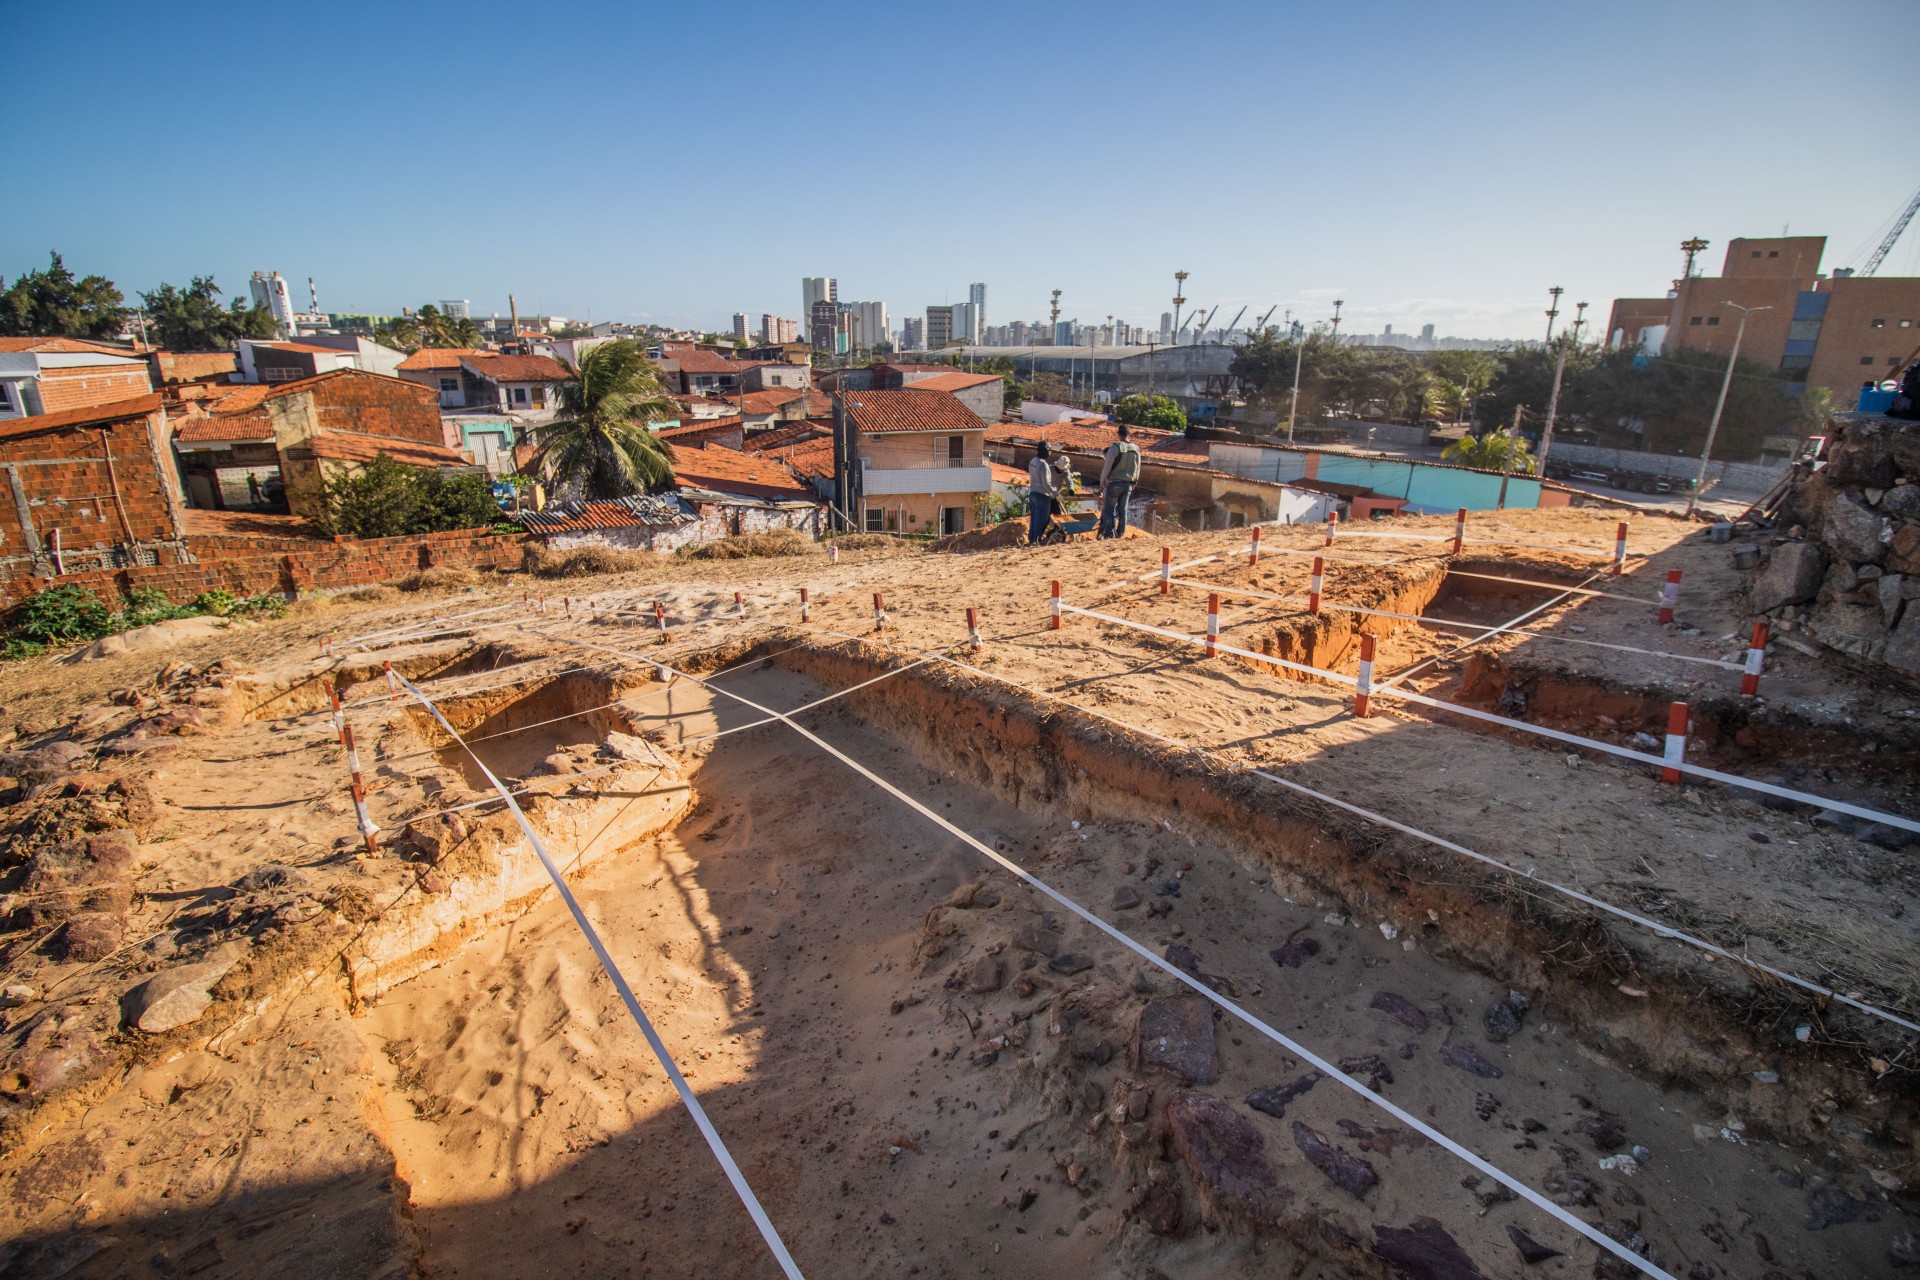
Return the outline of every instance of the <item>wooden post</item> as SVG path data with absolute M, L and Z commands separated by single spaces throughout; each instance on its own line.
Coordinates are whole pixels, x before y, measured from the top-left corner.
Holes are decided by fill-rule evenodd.
M 1338 510 L 1329 510 L 1326 521 L 1325 545 L 1330 547 L 1334 542 L 1338 520 Z
M 1628 526 L 1626 522 L 1617 523 L 1615 556 L 1610 572 L 1614 577 L 1623 573 L 1627 555 L 1627 540 Z
M 1256 525 L 1252 527 L 1249 554 L 1249 567 L 1257 566 L 1259 558 L 1260 542 L 1260 527 Z
M 1164 545 L 1161 549 L 1161 561 L 1160 592 L 1163 596 L 1171 593 L 1171 548 Z
M 346 750 L 350 772 L 350 789 L 359 829 L 369 853 L 377 852 L 377 837 L 378 828 L 373 822 L 367 809 L 361 768 L 350 725 L 342 725 L 341 739 Z
M 876 632 L 884 629 L 886 619 L 884 610 L 882 593 L 875 591 L 873 595 L 874 621 L 874 628 Z
M 1052 580 L 1050 587 L 1050 613 L 1049 630 L 1058 630 L 1062 628 L 1063 622 L 1061 594 L 1063 586 L 1059 580 Z
M 1453 554 L 1458 555 L 1462 552 L 1467 515 L 1467 508 L 1458 508 L 1456 516 L 1456 525 L 1452 548 Z
M 805 624 L 810 624 L 810 595 L 809 588 L 802 586 L 800 590 L 801 622 Z
M 966 620 L 969 646 L 972 652 L 978 653 L 982 650 L 983 644 L 977 621 L 977 610 L 970 606 L 966 611 Z

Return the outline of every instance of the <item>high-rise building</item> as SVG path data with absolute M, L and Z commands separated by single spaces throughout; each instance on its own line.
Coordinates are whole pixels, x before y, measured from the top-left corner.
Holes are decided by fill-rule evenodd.
M 1435 326 L 1430 323 L 1422 326 L 1420 337 L 1423 344 L 1430 345 L 1433 343 L 1435 334 Z
M 850 318 L 849 345 L 853 350 L 869 350 L 890 338 L 891 328 L 887 305 L 883 302 L 866 301 L 845 303 Z
M 1071 320 L 1062 320 L 1054 323 L 1052 340 L 1054 346 L 1069 346 L 1076 345 L 1075 340 L 1076 322 Z
M 442 299 L 439 304 L 440 310 L 447 318 L 455 320 L 471 318 L 470 300 L 464 299 Z
M 732 335 L 744 343 L 750 339 L 748 316 L 744 313 L 733 313 L 732 320 Z
M 954 324 L 953 307 L 944 305 L 926 307 L 925 324 L 926 351 L 938 350 L 954 342 Z
M 813 303 L 809 317 L 809 341 L 815 350 L 831 354 L 846 354 L 849 350 L 850 308 L 846 305 L 826 298 Z
M 791 318 L 779 317 L 769 313 L 761 315 L 760 338 L 763 343 L 789 343 L 798 341 L 799 322 Z
M 802 316 L 810 325 L 815 305 L 821 302 L 838 302 L 837 283 L 836 278 L 820 277 L 807 277 L 802 279 L 802 293 L 803 299 Z M 809 342 L 813 337 L 809 332 Z
M 902 335 L 902 346 L 905 350 L 918 351 L 926 349 L 926 340 L 927 324 L 925 319 L 920 317 L 910 317 L 903 320 Z
M 973 341 L 978 342 L 982 340 L 987 323 L 987 285 L 982 282 L 969 285 L 969 304 L 972 308 L 974 330 Z
M 273 317 L 283 337 L 292 331 L 294 313 L 286 281 L 278 272 L 255 272 L 251 275 L 250 292 L 255 306 L 266 308 Z
M 1164 311 L 1160 319 L 1158 342 L 1163 345 L 1170 344 L 1172 335 L 1173 319 L 1172 313 Z

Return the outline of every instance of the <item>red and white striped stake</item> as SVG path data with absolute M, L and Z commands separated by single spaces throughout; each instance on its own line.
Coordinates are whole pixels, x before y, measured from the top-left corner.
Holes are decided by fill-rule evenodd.
M 1260 544 L 1260 527 L 1256 525 L 1252 528 L 1249 552 L 1249 567 L 1257 566 L 1259 558 Z
M 1663 624 L 1672 623 L 1674 608 L 1677 602 L 1682 571 L 1678 568 L 1669 570 L 1662 592 L 1660 606 L 1657 621 Z
M 398 679 L 393 669 L 390 661 L 384 661 L 384 668 L 391 699 L 396 699 L 400 696 Z
M 738 618 L 743 621 L 747 618 L 748 614 L 742 591 L 737 591 L 734 593 Z
M 1770 625 L 1764 621 L 1755 624 L 1745 659 L 1745 666 L 1741 681 L 1740 691 L 1743 696 L 1757 695 L 1758 683 L 1762 673 Z
M 1309 602 L 1309 612 L 1318 616 L 1320 609 L 1324 578 L 1324 557 L 1316 556 L 1313 561 L 1310 583 Z
M 1062 629 L 1063 622 L 1062 607 L 1062 583 L 1058 580 L 1052 580 L 1050 587 L 1050 611 L 1049 630 L 1056 630 Z
M 1220 597 L 1218 593 L 1210 593 L 1208 603 L 1207 630 L 1205 646 L 1206 657 L 1211 658 L 1217 656 L 1217 642 L 1219 631 L 1219 605 Z
M 1662 771 L 1662 780 L 1670 784 L 1679 784 L 1682 780 L 1682 775 L 1676 766 L 1683 762 L 1688 729 L 1688 708 L 1686 703 L 1674 702 L 1670 704 L 1664 756 L 1665 766 Z
M 1161 553 L 1160 592 L 1163 596 L 1171 593 L 1171 547 L 1162 546 Z
M 829 558 L 830 564 L 837 565 L 839 558 L 839 548 L 837 544 L 830 544 L 829 549 Z
M 809 588 L 802 586 L 800 590 L 800 599 L 801 621 L 804 625 L 810 623 L 810 597 Z
M 334 637 L 331 634 L 322 638 L 320 646 L 321 657 L 331 657 Z
M 331 684 L 327 684 L 326 689 L 330 703 L 332 720 L 337 736 L 344 744 L 345 740 L 345 717 L 337 689 Z
M 664 607 L 661 601 L 657 598 L 653 601 L 657 627 L 663 637 L 668 634 L 668 629 Z
M 1338 521 L 1338 511 L 1330 510 L 1327 515 L 1326 523 L 1325 546 L 1333 545 L 1336 533 L 1336 528 Z
M 977 621 L 977 610 L 970 606 L 966 611 L 966 618 L 969 647 L 974 652 L 981 652 L 983 644 Z
M 878 631 L 883 630 L 886 622 L 886 616 L 884 611 L 883 596 L 882 592 L 874 592 L 873 596 L 874 618 L 874 629 Z
M 1610 573 L 1617 576 L 1623 573 L 1627 555 L 1627 540 L 1628 526 L 1626 522 L 1617 523 L 1615 554 Z
M 1452 550 L 1455 555 L 1460 554 L 1463 546 L 1467 515 L 1467 508 L 1459 508 L 1456 515 L 1456 524 Z
M 342 724 L 341 739 L 346 751 L 350 772 L 350 787 L 358 825 L 368 852 L 377 852 L 376 836 L 379 829 L 373 822 L 367 809 L 361 767 L 355 745 L 351 726 Z
M 1353 714 L 1360 718 L 1367 718 L 1370 714 L 1370 697 L 1372 685 L 1375 653 L 1375 637 L 1370 634 L 1362 634 L 1360 644 L 1360 656 Z

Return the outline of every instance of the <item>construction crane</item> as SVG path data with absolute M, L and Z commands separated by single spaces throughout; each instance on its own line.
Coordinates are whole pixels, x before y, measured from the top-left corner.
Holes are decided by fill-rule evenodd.
M 1229 341 L 1233 332 L 1238 328 L 1239 322 L 1244 316 L 1248 308 L 1244 304 L 1227 329 L 1222 332 L 1220 340 L 1223 344 Z
M 1254 328 L 1254 331 L 1263 332 L 1267 327 L 1271 316 L 1274 310 L 1278 309 L 1278 305 L 1270 307 L 1268 312 L 1263 315 L 1260 320 Z
M 1890 231 L 1869 259 L 1859 274 L 1862 278 L 1873 276 L 1889 254 L 1904 231 L 1920 209 L 1920 189 L 1916 191 L 1895 221 Z

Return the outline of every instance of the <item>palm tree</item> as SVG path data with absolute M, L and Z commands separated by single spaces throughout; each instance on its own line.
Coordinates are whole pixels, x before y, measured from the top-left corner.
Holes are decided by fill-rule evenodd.
M 553 385 L 558 412 L 555 421 L 530 429 L 529 438 L 537 448 L 526 469 L 558 490 L 600 499 L 617 498 L 666 488 L 672 480 L 672 450 L 644 424 L 678 417 L 679 406 L 666 394 L 642 348 L 632 340 L 616 339 L 593 346 L 582 354 L 571 378 Z
M 1468 435 L 1446 447 L 1441 455 L 1443 461 L 1488 471 L 1507 471 L 1508 453 L 1512 450 L 1512 470 L 1514 474 L 1529 475 L 1535 471 L 1536 462 L 1524 438 L 1513 438 L 1501 431 L 1490 431 L 1478 438 Z

